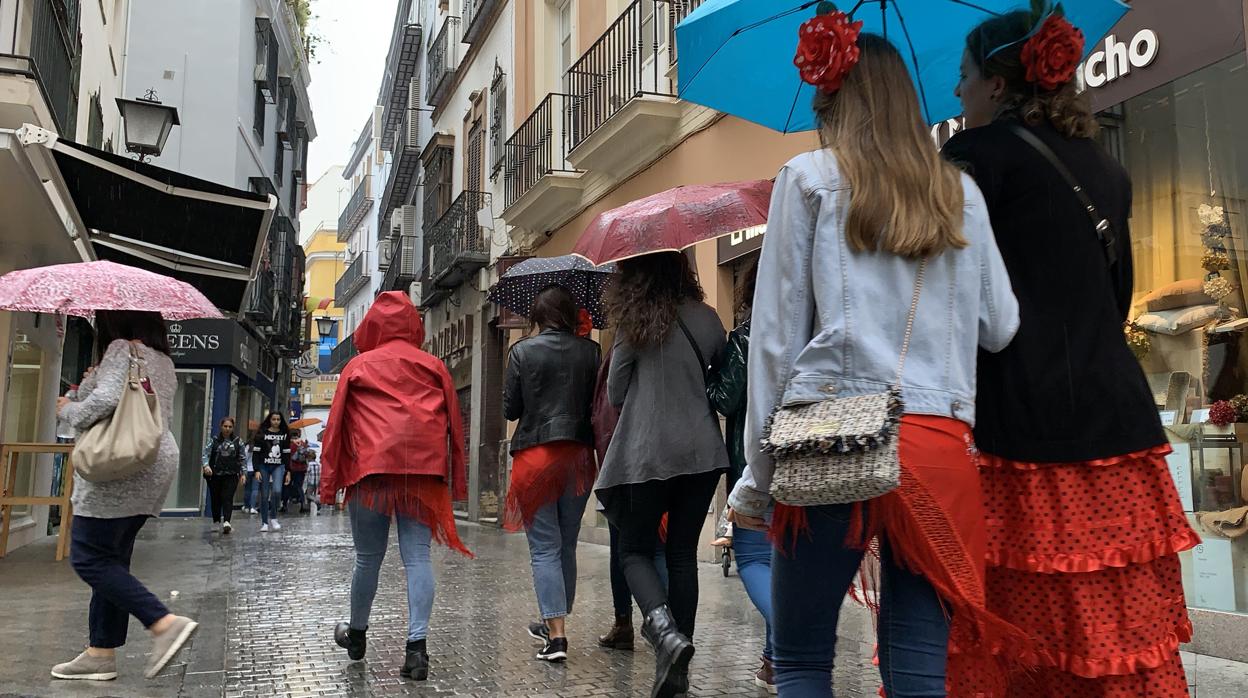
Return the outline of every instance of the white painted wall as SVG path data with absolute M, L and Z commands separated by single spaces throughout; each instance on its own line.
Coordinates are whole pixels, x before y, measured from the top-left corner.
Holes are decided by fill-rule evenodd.
M 88 135 L 92 95 L 98 93 L 103 117 L 103 139 L 106 143 L 112 137 L 115 151 L 124 152 L 120 113 L 116 105 L 116 97 L 125 96 L 121 93 L 130 0 L 99 0 L 95 2 L 82 2 L 80 9 L 80 28 L 82 48 L 80 67 L 79 100 L 77 116 L 76 140 L 85 143 Z
M 349 182 L 343 179 L 343 166 L 332 166 L 324 172 L 314 181 L 310 183 L 307 190 L 305 207 L 299 216 L 301 235 L 301 244 L 305 245 L 318 230 L 336 230 L 339 215 L 352 194 Z

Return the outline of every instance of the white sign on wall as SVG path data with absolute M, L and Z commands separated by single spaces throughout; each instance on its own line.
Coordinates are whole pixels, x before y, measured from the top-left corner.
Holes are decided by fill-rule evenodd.
M 1187 443 L 1172 443 L 1172 453 L 1165 458 L 1167 462 L 1171 476 L 1176 486 L 1185 512 L 1192 512 L 1194 508 L 1194 501 L 1191 474 L 1191 446 Z
M 1195 607 L 1236 612 L 1235 577 L 1234 559 L 1231 540 L 1208 538 L 1192 550 L 1195 594 Z
M 1148 67 L 1157 59 L 1160 47 L 1157 33 L 1150 29 L 1142 29 L 1126 42 L 1120 41 L 1113 33 L 1107 36 L 1102 48 L 1090 54 L 1078 75 L 1082 83 L 1080 87 L 1098 88 L 1128 75 L 1133 68 L 1140 69 Z

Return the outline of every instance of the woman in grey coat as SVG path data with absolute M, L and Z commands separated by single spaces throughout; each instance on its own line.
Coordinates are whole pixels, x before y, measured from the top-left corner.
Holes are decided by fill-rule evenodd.
M 99 365 L 89 371 L 74 396 L 57 399 L 59 417 L 74 428 L 78 436 L 115 412 L 128 379 L 133 347 L 139 364 L 159 401 L 164 432 L 154 464 L 122 479 L 92 483 L 75 474 L 72 499 L 71 562 L 76 572 L 92 589 L 89 614 L 89 647 L 74 660 L 55 666 L 51 672 L 54 679 L 109 680 L 116 678 L 116 648 L 125 645 L 129 615 L 134 615 L 153 636 L 152 654 L 145 675 L 153 679 L 187 641 L 198 625 L 192 619 L 174 615 L 129 572 L 135 539 L 148 518 L 159 515 L 180 461 L 178 448 L 169 429 L 177 379 L 169 352 L 164 322 L 158 313 L 127 311 L 97 311 L 96 316 L 96 353 Z
M 611 523 L 620 530 L 620 559 L 627 581 L 645 617 L 642 634 L 656 651 L 656 675 L 652 696 L 670 696 L 688 691 L 687 667 L 694 650 L 692 642 L 698 599 L 696 556 L 698 540 L 715 488 L 730 464 L 717 417 L 707 398 L 708 366 L 717 366 L 726 341 L 726 332 L 716 312 L 703 302 L 704 294 L 685 255 L 670 252 L 647 255 L 618 263 L 620 276 L 606 300 L 611 324 L 617 331 L 608 378 L 608 399 L 622 411 L 594 489 Z M 665 553 L 669 578 L 666 589 L 655 566 L 656 531 L 665 512 L 669 515 Z

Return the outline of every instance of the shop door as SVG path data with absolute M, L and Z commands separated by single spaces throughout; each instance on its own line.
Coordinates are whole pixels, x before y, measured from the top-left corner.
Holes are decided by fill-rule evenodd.
M 202 452 L 208 437 L 210 414 L 210 372 L 197 370 L 178 370 L 171 428 L 174 438 L 179 447 L 179 460 L 177 472 L 165 503 L 165 509 L 175 511 L 199 511 L 203 501 Z
M 465 456 L 465 460 L 468 460 L 471 438 L 472 390 L 470 385 L 456 391 L 460 410 L 460 414 L 463 427 L 463 447 Z M 467 500 L 457 500 L 458 505 L 461 501 L 463 505 L 456 508 L 467 509 Z

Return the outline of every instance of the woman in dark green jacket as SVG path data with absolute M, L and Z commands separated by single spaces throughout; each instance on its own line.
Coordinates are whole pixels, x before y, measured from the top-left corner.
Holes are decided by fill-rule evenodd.
M 755 288 L 756 260 L 748 270 L 739 290 L 737 316 L 743 320 L 729 335 L 720 368 L 708 384 L 708 395 L 716 410 L 726 418 L 725 438 L 730 460 L 730 469 L 727 475 L 727 491 L 731 492 L 747 465 L 744 446 L 744 432 L 747 398 L 747 370 L 750 328 L 750 312 Z M 725 544 L 731 545 L 737 560 L 738 573 L 751 600 L 767 623 L 766 643 L 762 654 L 762 665 L 755 675 L 756 686 L 776 693 L 771 653 L 771 569 L 770 565 L 771 547 L 764 531 L 753 530 L 737 525 Z M 727 530 L 719 534 L 722 541 Z

